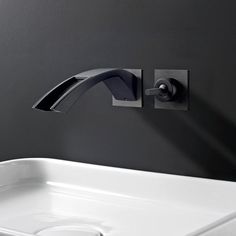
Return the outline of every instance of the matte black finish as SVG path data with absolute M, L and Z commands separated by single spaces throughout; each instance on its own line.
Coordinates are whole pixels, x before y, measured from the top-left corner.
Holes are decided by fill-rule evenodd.
M 157 88 L 164 85 L 168 89 L 162 90 L 164 89 L 160 89 L 158 93 L 154 96 L 154 107 L 155 109 L 159 109 L 187 111 L 189 108 L 189 72 L 188 70 L 178 69 L 179 70 L 173 69 L 155 69 L 154 76 L 154 87 Z M 148 90 L 146 90 L 147 92 L 148 94 Z
M 218 0 L 211 1 L 201 0 L 98 0 L 0 0 L 0 98 L 1 115 L 0 120 L 0 156 L 2 160 L 20 157 L 30 157 L 35 156 L 54 157 L 83 162 L 169 173 L 223 179 L 236 180 L 236 95 L 235 91 L 236 83 L 235 57 L 236 53 L 236 1 L 230 0 L 226 1 Z M 190 108 L 188 112 L 153 109 L 153 100 L 144 95 L 144 108 L 127 108 L 111 106 L 111 99 L 109 90 L 101 83 L 94 87 L 84 94 L 70 112 L 65 115 L 51 112 L 36 112 L 30 107 L 43 93 L 71 75 L 94 68 L 143 68 L 144 89 L 153 87 L 154 68 L 181 69 L 190 69 Z
M 181 84 L 176 80 L 172 78 L 165 78 L 157 80 L 154 86 L 154 88 L 148 89 L 145 90 L 145 94 L 148 96 L 155 96 L 155 98 L 162 102 L 166 102 L 173 101 L 178 98 L 178 94 L 180 94 L 180 92 L 177 87 L 181 87 Z
M 69 109 L 80 97 L 82 95 L 91 88 L 100 82 L 104 82 L 104 83 L 111 92 L 113 96 L 116 100 L 129 101 L 137 101 L 137 90 L 138 78 L 132 73 L 126 70 L 120 69 L 94 69 L 75 75 L 68 79 L 67 79 L 56 86 L 42 97 L 32 108 L 38 109 L 43 111 L 64 112 L 68 111 Z
M 113 95 L 112 97 L 112 104 L 113 106 L 124 107 L 129 107 L 142 108 L 143 106 L 143 73 L 142 69 L 124 69 L 126 70 L 133 74 L 134 74 L 137 79 L 136 93 L 136 100 L 134 101 L 121 100 L 117 100 Z

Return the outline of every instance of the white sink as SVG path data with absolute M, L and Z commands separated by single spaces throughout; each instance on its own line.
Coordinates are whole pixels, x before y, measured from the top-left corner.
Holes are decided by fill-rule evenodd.
M 236 220 L 234 212 L 236 211 L 236 183 L 230 182 L 154 173 L 93 165 L 50 159 L 34 158 L 8 161 L 0 163 L 0 235 L 13 236 L 101 236 L 210 236 L 236 236 Z

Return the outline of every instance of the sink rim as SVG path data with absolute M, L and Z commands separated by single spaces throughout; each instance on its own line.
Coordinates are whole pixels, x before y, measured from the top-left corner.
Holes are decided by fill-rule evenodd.
M 22 184 L 29 182 L 42 183 L 51 187 L 73 189 L 80 191 L 93 191 L 93 194 L 111 195 L 114 198 L 126 198 L 130 201 L 142 201 L 142 204 L 167 204 L 180 209 L 183 207 L 204 212 L 219 212 L 220 216 L 211 222 L 218 222 L 218 219 L 224 217 L 233 211 L 232 209 L 236 210 L 236 205 L 229 200 L 236 196 L 236 183 L 232 182 L 192 177 L 158 173 L 95 165 L 48 158 L 21 158 L 5 161 L 0 163 L 0 188 L 6 186 Z M 6 178 L 1 178 L 4 176 L 9 176 Z M 205 195 L 200 194 L 204 191 Z M 231 195 L 228 196 L 229 190 Z M 23 234 L 25 236 L 30 234 Z M 211 206 L 207 203 L 210 202 Z M 61 171 L 63 168 L 63 174 Z

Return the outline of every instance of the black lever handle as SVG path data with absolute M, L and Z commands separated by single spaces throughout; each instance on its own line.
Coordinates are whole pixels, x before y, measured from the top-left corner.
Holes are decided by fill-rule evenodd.
M 160 79 L 156 81 L 154 88 L 147 89 L 145 90 L 145 94 L 148 96 L 156 96 L 159 101 L 165 102 L 173 100 L 175 98 L 177 91 L 177 86 L 176 86 L 178 82 L 174 79 L 168 78 L 170 79 Z

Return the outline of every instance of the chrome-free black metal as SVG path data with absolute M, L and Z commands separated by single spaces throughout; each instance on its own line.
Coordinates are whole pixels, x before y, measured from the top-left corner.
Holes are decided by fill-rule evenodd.
M 99 82 L 103 82 L 111 92 L 115 99 L 120 100 L 129 101 L 133 101 L 137 100 L 137 93 L 136 95 L 137 87 L 137 77 L 132 73 L 123 69 L 96 69 L 80 73 L 64 81 L 55 87 L 43 96 L 33 107 L 40 110 L 46 111 L 65 112 L 75 103 L 77 99 L 89 89 L 94 86 Z
M 166 78 L 168 79 L 160 79 L 156 81 L 154 88 L 147 89 L 145 90 L 145 94 L 148 96 L 154 96 L 159 100 L 163 102 L 166 102 L 174 100 L 177 94 L 178 88 L 178 81 L 174 79 L 170 78 Z

